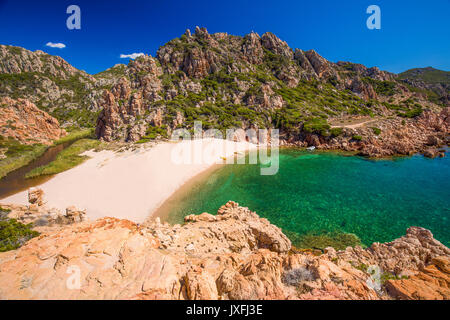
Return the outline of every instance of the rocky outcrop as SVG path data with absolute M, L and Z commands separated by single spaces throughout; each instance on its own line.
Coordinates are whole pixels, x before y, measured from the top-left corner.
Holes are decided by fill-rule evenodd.
M 299 133 L 305 120 L 318 116 L 317 110 L 321 110 L 322 116 L 330 118 L 353 114 L 355 109 L 364 108 L 358 112 L 380 116 L 396 116 L 396 109 L 408 110 L 412 101 L 426 107 L 437 107 L 427 96 L 420 92 L 411 91 L 403 82 L 399 82 L 396 75 L 374 67 L 368 68 L 360 64 L 345 62 L 332 63 L 314 51 L 292 50 L 287 43 L 268 31 L 262 35 L 252 32 L 242 37 L 221 33 L 210 34 L 206 29 L 197 27 L 193 34 L 188 30 L 179 38 L 173 39 L 159 49 L 155 58 L 143 55 L 120 70 L 121 76 L 96 104 L 103 109 L 97 121 L 97 136 L 103 140 L 144 141 L 157 137 L 169 137 L 174 128 L 181 127 L 192 129 L 194 120 L 201 120 L 216 128 L 227 127 L 232 123 L 246 129 L 256 126 L 269 128 L 274 125 L 296 142 L 305 140 Z M 291 119 L 279 119 L 281 114 L 288 116 L 292 113 L 300 115 Z M 334 99 L 337 93 L 346 99 L 345 103 Z M 319 102 L 312 97 L 322 96 Z M 392 105 L 389 110 L 385 105 Z
M 410 300 L 450 300 L 450 258 L 447 256 L 436 257 L 431 260 L 431 264 L 423 268 L 416 274 L 407 279 L 395 280 L 388 280 L 386 284 L 386 289 L 389 293 L 392 296 L 399 299 Z
M 97 120 L 96 135 L 106 141 L 118 140 L 127 141 L 137 141 L 144 135 L 149 124 L 161 126 L 162 122 L 161 107 L 155 107 L 153 103 L 162 99 L 160 93 L 162 86 L 160 78 L 162 72 L 155 59 L 149 56 L 142 56 L 130 63 L 125 75 L 119 79 L 117 83 L 112 86 L 111 90 L 105 90 L 101 98 L 98 103 L 102 110 Z M 139 89 L 136 93 L 135 87 Z M 159 116 L 161 120 L 156 120 Z
M 438 70 L 431 67 L 427 67 L 425 68 L 419 68 L 411 69 L 399 74 L 399 79 L 407 84 L 416 88 L 420 88 L 422 91 L 426 91 L 431 92 L 437 95 L 437 97 L 444 105 L 449 106 L 450 104 L 450 72 Z
M 36 205 L 39 207 L 44 205 L 45 203 L 43 197 L 44 199 L 44 193 L 42 189 L 37 188 L 35 189 L 29 189 L 28 192 L 28 202 L 31 204 Z
M 41 110 L 28 100 L 22 99 L 14 100 L 7 97 L 0 98 L 0 135 L 4 137 L 13 138 L 25 144 L 30 144 L 39 143 L 49 145 L 66 134 L 65 130 L 60 128 L 58 120 L 54 118 L 47 113 Z
M 332 135 L 325 137 L 318 134 L 307 134 L 300 136 L 298 141 L 283 141 L 280 145 L 291 145 L 303 147 L 310 146 L 314 146 L 319 149 L 329 150 L 336 149 L 355 152 L 360 155 L 377 158 L 388 157 L 396 155 L 411 155 L 415 153 L 421 153 L 429 157 L 444 156 L 445 152 L 443 148 L 447 143 L 450 132 L 449 118 L 450 108 L 443 108 L 440 112 L 436 112 L 429 110 L 424 111 L 421 115 L 416 118 L 411 119 L 399 118 L 383 118 L 367 120 L 367 123 L 357 127 L 346 126 L 342 126 L 342 132 L 337 136 Z
M 0 45 L 0 74 L 1 78 L 0 85 L 0 97 L 5 97 L 26 99 L 37 106 L 38 108 L 56 116 L 63 127 L 75 125 L 83 127 L 95 125 L 95 119 L 99 109 L 97 101 L 104 87 L 108 85 L 111 81 L 105 78 L 97 79 L 83 71 L 77 69 L 60 57 L 47 54 L 39 50 L 34 52 L 18 47 Z
M 193 215 L 185 217 L 185 221 L 189 223 L 187 226 L 179 226 L 161 225 L 157 220 L 154 224 L 150 223 L 148 225 L 151 229 L 158 230 L 155 234 L 161 242 L 161 246 L 169 250 L 178 250 L 195 252 L 195 254 L 205 254 L 211 252 L 223 253 L 238 252 L 249 252 L 258 248 L 265 248 L 275 252 L 285 252 L 289 251 L 291 244 L 288 238 L 283 234 L 279 228 L 271 224 L 268 220 L 261 218 L 255 213 L 246 208 L 239 207 L 236 203 L 230 201 L 218 211 L 217 215 L 212 215 L 207 213 L 203 213 L 197 216 Z
M 312 251 L 295 249 L 279 229 L 247 208 L 239 207 L 237 203 L 229 202 L 220 208 L 216 215 L 206 214 L 186 216 L 186 224 L 172 226 L 157 219 L 140 225 L 124 220 L 105 218 L 92 222 L 86 221 L 63 227 L 49 229 L 17 250 L 0 253 L 0 299 L 288 299 L 384 299 L 405 298 L 448 299 L 449 249 L 435 240 L 430 232 L 421 228 L 410 228 L 406 236 L 387 244 L 375 244 L 369 249 L 353 248 L 338 252 L 328 247 L 325 254 L 316 255 Z M 389 280 L 377 287 L 373 285 L 371 273 L 357 265 L 365 262 L 390 270 L 397 268 L 409 277 L 398 280 Z
M 43 190 L 38 188 L 33 188 L 28 190 L 28 199 L 29 205 L 0 204 L 0 208 L 8 210 L 7 218 L 14 219 L 24 224 L 32 224 L 35 229 L 41 232 L 51 230 L 55 227 L 59 227 L 65 225 L 69 225 L 82 222 L 82 221 L 86 220 L 86 210 L 80 210 L 73 206 L 66 208 L 66 212 L 64 213 L 57 209 L 47 207 Z
M 358 262 L 359 264 L 372 265 L 377 265 L 383 270 L 398 275 L 406 275 L 411 271 L 423 269 L 426 265 L 430 264 L 433 258 L 440 256 L 450 256 L 450 249 L 435 239 L 430 231 L 426 229 L 418 227 L 410 227 L 407 231 L 405 236 L 388 243 L 374 243 L 372 246 L 365 250 L 358 247 L 352 248 L 348 248 L 344 251 L 331 255 L 350 261 Z
M 65 79 L 83 73 L 83 76 L 88 77 L 88 75 L 75 68 L 60 57 L 49 55 L 39 50 L 32 52 L 19 47 L 0 45 L 0 73 L 14 74 L 27 73 L 44 73 L 54 77 Z
M 384 156 L 421 151 L 431 157 L 443 155 L 434 145 L 424 147 L 419 122 L 408 121 L 402 128 L 402 117 L 415 118 L 423 110 L 431 110 L 436 116 L 442 106 L 448 105 L 447 73 L 437 70 L 419 69 L 399 76 L 379 69 L 349 62 L 330 62 L 313 50 L 291 49 L 286 42 L 268 31 L 262 35 L 252 32 L 242 37 L 221 32 L 211 34 L 204 28 L 196 27 L 194 34 L 189 31 L 159 48 L 155 58 L 144 54 L 125 65 L 120 64 L 92 76 L 71 66 L 61 58 L 48 55 L 40 51 L 32 52 L 18 47 L 0 46 L 0 97 L 19 97 L 27 99 L 39 108 L 58 118 L 62 127 L 75 125 L 91 127 L 95 125 L 98 138 L 108 141 L 117 140 L 135 142 L 169 138 L 175 128 L 192 129 L 194 121 L 200 120 L 209 128 L 277 128 L 289 143 L 357 151 L 364 155 Z M 342 137 L 335 137 L 329 132 L 311 132 L 303 129 L 308 122 L 325 121 L 331 122 L 342 117 L 355 117 L 355 114 L 383 118 L 385 127 L 382 136 L 376 137 L 363 130 L 350 131 Z M 427 127 L 427 134 L 436 136 L 441 141 L 448 139 L 440 131 L 438 136 Z M 366 138 L 358 142 L 350 139 L 356 135 Z M 428 81 L 430 73 L 433 81 Z
M 336 75 L 336 71 L 332 68 L 332 64 L 321 56 L 315 51 L 313 50 L 309 50 L 304 53 L 310 64 L 314 70 L 315 73 L 318 78 L 328 78 Z

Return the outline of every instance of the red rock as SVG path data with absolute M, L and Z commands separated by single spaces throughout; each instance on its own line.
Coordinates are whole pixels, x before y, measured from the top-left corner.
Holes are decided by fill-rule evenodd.
M 416 274 L 407 279 L 395 280 L 388 280 L 386 283 L 386 288 L 389 294 L 394 297 L 399 299 L 416 300 L 450 300 L 450 258 L 447 256 L 443 256 L 434 258 L 431 263 Z
M 60 128 L 58 120 L 36 107 L 34 104 L 27 100 L 21 99 L 14 100 L 8 97 L 2 97 L 0 100 L 0 136 L 13 138 L 25 144 L 29 144 L 40 143 L 48 145 L 52 144 L 54 140 L 56 140 L 66 135 L 65 130 Z

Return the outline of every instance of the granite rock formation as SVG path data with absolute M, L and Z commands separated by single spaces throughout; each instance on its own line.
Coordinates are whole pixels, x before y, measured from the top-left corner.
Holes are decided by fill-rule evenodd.
M 14 100 L 6 97 L 0 98 L 0 135 L 7 138 L 12 138 L 19 141 L 24 144 L 30 144 L 39 143 L 49 145 L 66 134 L 65 130 L 60 128 L 58 120 L 38 108 L 28 100 L 22 99 Z
M 32 52 L 22 48 L 0 45 L 0 97 L 19 98 L 26 99 L 58 120 L 62 127 L 95 127 L 98 138 L 108 141 L 144 142 L 155 139 L 167 139 L 176 128 L 192 129 L 195 121 L 202 121 L 205 129 L 213 128 L 221 130 L 232 128 L 252 129 L 267 128 L 279 128 L 283 144 L 302 145 L 321 145 L 325 148 L 349 149 L 371 156 L 385 156 L 393 154 L 407 154 L 418 151 L 432 157 L 442 153 L 433 146 L 425 148 L 423 143 L 415 144 L 411 142 L 417 138 L 423 140 L 415 134 L 422 129 L 417 118 L 426 113 L 439 114 L 448 104 L 449 89 L 447 72 L 428 68 L 410 70 L 399 75 L 354 63 L 341 61 L 336 63 L 329 61 L 313 50 L 291 49 L 288 44 L 270 32 L 259 35 L 253 32 L 241 37 L 221 32 L 211 34 L 204 28 L 197 27 L 193 33 L 188 31 L 159 48 L 155 57 L 144 55 L 130 61 L 127 65 L 119 64 L 92 76 L 73 67 L 61 58 L 49 55 L 41 51 Z M 380 137 L 372 137 L 370 129 L 347 133 L 343 136 L 329 125 L 343 118 L 352 118 L 371 117 L 381 122 L 385 129 Z M 447 139 L 448 132 L 435 130 L 441 141 Z M 349 139 L 350 135 L 363 137 L 360 142 Z M 399 125 L 407 122 L 408 130 Z
M 283 144 L 311 145 L 357 151 L 364 155 L 377 157 L 418 152 L 430 154 L 425 147 L 419 115 L 423 117 L 437 117 L 443 108 L 435 103 L 448 104 L 443 100 L 437 101 L 426 88 L 419 84 L 415 87 L 392 73 L 349 62 L 330 62 L 313 50 L 305 51 L 298 49 L 292 50 L 286 43 L 269 32 L 260 36 L 253 32 L 243 37 L 232 36 L 225 33 L 209 34 L 205 28 L 197 28 L 193 34 L 188 30 L 180 37 L 169 42 L 158 50 L 156 57 L 142 56 L 120 70 L 120 77 L 110 90 L 105 91 L 97 104 L 103 109 L 97 121 L 97 136 L 103 140 L 146 141 L 150 139 L 170 137 L 173 130 L 180 127 L 192 129 L 194 120 L 201 120 L 209 128 L 224 129 L 230 127 L 246 129 L 267 128 L 280 128 Z M 354 118 L 359 116 L 369 116 L 380 121 L 384 129 L 383 136 L 375 137 L 365 132 L 372 129 L 348 131 L 343 137 L 330 129 L 328 123 L 340 118 Z M 429 126 L 429 134 L 436 134 L 441 139 L 448 134 L 448 127 L 437 129 Z M 354 135 L 363 135 L 363 142 L 350 141 Z M 401 127 L 401 122 L 408 122 L 408 127 Z
M 409 229 L 406 236 L 386 244 L 375 244 L 367 249 L 356 247 L 337 252 L 331 248 L 327 248 L 325 253 L 319 255 L 295 249 L 279 229 L 247 208 L 239 207 L 235 202 L 228 202 L 214 215 L 206 214 L 188 216 L 184 225 L 172 225 L 155 220 L 139 225 L 130 221 L 111 218 L 103 218 L 92 222 L 86 221 L 55 229 L 49 229 L 17 250 L 0 253 L 0 299 L 398 299 L 449 299 L 449 249 L 434 239 L 429 230 L 413 227 Z M 386 281 L 379 283 L 379 287 L 372 285 L 370 271 L 360 267 L 363 263 L 374 264 L 392 276 Z

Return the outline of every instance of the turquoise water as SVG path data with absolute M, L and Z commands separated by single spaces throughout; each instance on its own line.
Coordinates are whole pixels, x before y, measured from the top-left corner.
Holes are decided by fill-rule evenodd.
M 280 151 L 280 168 L 278 174 L 271 176 L 260 176 L 260 165 L 225 165 L 213 173 L 208 178 L 192 187 L 170 210 L 169 221 L 173 223 L 181 223 L 185 215 L 206 212 L 215 213 L 220 206 L 231 200 L 248 207 L 289 233 L 305 234 L 335 231 L 356 234 L 366 246 L 375 241 L 386 242 L 403 235 L 409 226 L 421 226 L 431 230 L 436 239 L 448 246 L 450 245 L 450 161 L 449 157 L 433 159 L 416 156 L 391 160 L 370 160 L 353 156 L 344 156 L 334 153 L 319 153 L 288 149 Z

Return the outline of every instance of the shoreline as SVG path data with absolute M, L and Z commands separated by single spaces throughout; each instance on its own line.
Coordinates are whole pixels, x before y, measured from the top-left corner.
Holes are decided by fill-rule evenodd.
M 193 178 L 238 152 L 245 152 L 259 147 L 255 144 L 218 139 L 202 139 L 175 143 L 171 142 L 161 142 L 150 146 L 144 145 L 134 150 L 127 150 L 119 153 L 107 149 L 99 152 L 89 151 L 85 152 L 90 158 L 78 166 L 54 176 L 39 186 L 45 193 L 46 206 L 64 211 L 69 204 L 87 212 L 87 218 L 93 220 L 107 216 L 129 220 L 140 223 L 149 219 L 164 203 L 169 198 Z M 28 205 L 27 189 L 5 198 L 0 201 L 0 203 Z M 178 151 L 173 150 L 179 146 L 182 150 L 193 150 L 192 155 L 193 162 L 176 163 L 171 161 Z M 205 159 L 196 162 L 195 156 L 199 151 Z
M 226 164 L 215 164 L 210 167 L 192 177 L 181 186 L 177 189 L 167 198 L 163 202 L 163 203 L 152 212 L 144 222 L 150 222 L 155 219 L 159 217 L 162 222 L 169 222 L 168 220 L 170 212 L 174 205 L 180 201 L 188 192 L 191 188 L 197 185 L 202 183 L 213 173 L 221 168 Z
M 249 150 L 257 150 L 259 145 L 243 142 L 236 142 L 219 139 L 202 139 L 181 142 L 159 141 L 155 143 L 143 144 L 135 148 L 114 150 L 108 149 L 97 152 L 92 150 L 85 152 L 90 158 L 80 165 L 68 170 L 46 178 L 43 183 L 35 186 L 44 190 L 47 207 L 54 208 L 64 211 L 68 205 L 73 205 L 81 210 L 87 210 L 87 218 L 93 220 L 107 216 L 131 220 L 138 223 L 148 222 L 158 218 L 167 223 L 170 211 L 186 194 L 191 188 L 203 182 L 214 172 L 226 164 L 223 159 L 243 153 L 247 154 Z M 149 157 L 151 153 L 158 157 L 163 146 L 173 147 L 182 143 L 200 141 L 208 143 L 214 140 L 214 144 L 226 142 L 234 147 L 230 154 L 221 154 L 220 164 L 216 161 L 211 163 L 180 165 L 180 167 L 186 166 L 181 171 L 168 173 L 173 176 L 181 173 L 181 177 L 169 178 L 168 185 L 164 185 L 165 177 L 158 172 L 156 182 L 164 189 L 162 193 L 154 188 L 147 194 L 137 191 L 140 197 L 130 195 L 138 186 L 149 187 L 142 179 L 146 177 L 152 179 L 154 175 L 143 170 L 143 174 L 133 177 L 139 180 L 132 186 L 128 185 L 127 195 L 116 193 L 114 199 L 121 199 L 120 203 L 115 203 L 119 208 L 108 205 L 108 196 L 104 194 L 99 199 L 95 199 L 96 189 L 89 188 L 93 193 L 89 194 L 85 192 L 79 194 L 74 197 L 63 195 L 61 191 L 75 179 L 80 187 L 84 183 L 82 178 L 86 177 L 85 183 L 89 183 L 89 176 L 94 168 L 101 170 L 108 163 L 117 159 L 124 160 L 133 157 L 145 156 Z M 327 153 L 334 153 L 344 156 L 355 156 L 372 160 L 391 160 L 410 157 L 414 155 L 402 156 L 392 156 L 384 158 L 372 158 L 359 155 L 355 152 L 336 149 L 317 149 L 312 152 Z M 13 204 L 28 205 L 27 189 L 0 199 L 0 204 L 7 205 Z M 162 155 L 162 159 L 150 159 L 147 165 L 168 170 L 165 167 L 170 160 L 169 154 L 166 149 Z M 105 185 L 110 188 L 110 184 L 116 183 L 110 180 L 105 182 L 100 182 L 97 175 L 97 185 L 101 191 Z M 306 150 L 306 148 L 293 145 L 282 145 L 280 149 Z M 133 167 L 133 160 L 129 166 L 127 160 L 119 167 L 119 171 L 126 171 L 127 167 Z M 132 211 L 122 205 L 126 203 L 131 204 L 138 209 Z M 124 179 L 123 172 L 119 174 L 118 180 Z M 142 161 L 137 161 L 138 166 L 142 165 Z M 148 206 L 144 214 L 144 205 Z M 103 202 L 105 208 L 100 208 Z M 133 216 L 128 214 L 133 211 Z M 201 150 L 203 154 L 206 150 Z

